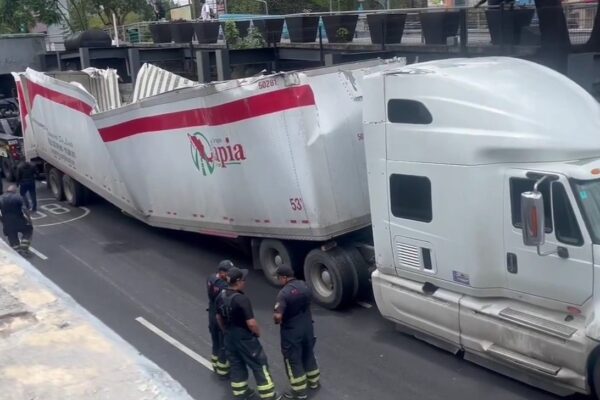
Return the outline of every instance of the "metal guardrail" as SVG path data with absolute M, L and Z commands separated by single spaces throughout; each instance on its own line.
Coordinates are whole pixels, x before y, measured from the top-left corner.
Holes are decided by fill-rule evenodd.
M 403 9 L 381 10 L 347 11 L 328 13 L 311 13 L 273 16 L 256 15 L 256 19 L 261 19 L 267 17 L 277 17 L 282 18 L 298 16 L 320 16 L 358 14 L 359 18 L 354 36 L 354 42 L 360 42 L 369 43 L 369 29 L 366 19 L 366 14 L 385 13 L 402 13 L 407 14 L 402 43 L 418 43 L 423 42 L 423 34 L 419 14 L 426 11 L 430 12 L 448 10 L 465 10 L 467 30 L 469 35 L 469 44 L 482 44 L 491 42 L 485 7 L 478 8 L 454 7 L 456 8 L 435 9 L 431 8 L 425 9 Z M 583 3 L 564 3 L 563 7 L 570 38 L 572 44 L 584 43 L 589 39 L 597 9 L 597 4 Z M 117 27 L 120 44 L 152 44 L 152 37 L 149 26 L 155 22 L 141 22 Z M 527 29 L 540 32 L 535 13 L 532 22 Z M 104 29 L 114 41 L 115 35 L 114 28 L 108 27 Z M 287 42 L 287 31 L 284 26 L 283 37 L 283 42 Z M 219 39 L 219 43 L 223 43 L 222 30 Z M 319 40 L 319 35 L 315 41 Z

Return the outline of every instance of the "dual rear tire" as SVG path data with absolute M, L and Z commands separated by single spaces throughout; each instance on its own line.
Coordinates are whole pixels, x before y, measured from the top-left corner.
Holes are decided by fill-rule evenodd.
M 337 309 L 345 307 L 352 303 L 357 297 L 366 297 L 370 291 L 369 274 L 368 266 L 358 250 L 352 246 L 336 247 L 327 251 L 317 248 L 312 250 L 306 254 L 300 244 L 271 239 L 263 239 L 260 244 L 258 250 L 258 260 L 267 281 L 274 286 L 279 286 L 276 272 L 279 265 L 288 265 L 294 270 L 297 277 L 303 277 L 307 284 L 312 289 L 314 302 L 328 309 Z
M 47 184 L 54 198 L 59 201 L 65 201 L 72 206 L 77 207 L 83 205 L 85 201 L 87 192 L 86 188 L 74 179 L 55 168 L 51 167 L 48 171 Z

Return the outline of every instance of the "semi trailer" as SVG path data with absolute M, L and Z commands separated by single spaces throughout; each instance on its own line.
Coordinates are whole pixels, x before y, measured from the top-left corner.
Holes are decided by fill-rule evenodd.
M 149 225 L 244 239 L 252 250 L 254 264 L 273 283 L 277 265 L 288 263 L 306 278 L 320 304 L 330 308 L 341 307 L 372 286 L 378 310 L 403 331 L 501 373 L 560 394 L 595 393 L 600 384 L 600 311 L 598 267 L 600 236 L 600 107 L 593 97 L 568 78 L 539 64 L 503 57 L 443 60 L 405 66 L 402 61 L 377 61 L 200 85 L 188 83 L 169 91 L 159 90 L 173 77 L 149 78 L 132 103 L 98 110 L 97 96 L 103 85 L 74 84 L 30 70 L 16 77 L 29 109 L 30 130 L 25 130 L 25 148 L 46 162 L 53 192 L 76 206 L 89 189 Z

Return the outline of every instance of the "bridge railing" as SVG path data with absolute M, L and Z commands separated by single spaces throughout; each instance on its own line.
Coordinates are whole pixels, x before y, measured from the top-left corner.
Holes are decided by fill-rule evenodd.
M 233 47 L 264 46 L 273 42 L 312 43 L 317 42 L 330 43 L 381 44 L 457 44 L 461 38 L 467 39 L 466 45 L 500 44 L 505 45 L 539 45 L 540 37 L 538 16 L 534 7 L 496 8 L 492 7 L 458 8 L 441 8 L 346 11 L 330 13 L 307 13 L 287 15 L 266 15 L 242 16 L 228 15 L 221 19 L 208 22 L 192 21 L 182 22 L 141 22 L 117 27 L 118 41 L 123 44 L 142 45 L 153 43 L 205 43 L 228 44 Z M 563 12 L 571 44 L 581 44 L 587 42 L 591 35 L 598 4 L 586 2 L 563 3 Z M 254 35 L 261 34 L 264 41 L 244 41 L 250 26 L 257 28 Z M 114 42 L 115 28 L 105 28 Z M 228 28 L 224 19 L 231 21 Z M 232 35 L 237 35 L 234 41 Z

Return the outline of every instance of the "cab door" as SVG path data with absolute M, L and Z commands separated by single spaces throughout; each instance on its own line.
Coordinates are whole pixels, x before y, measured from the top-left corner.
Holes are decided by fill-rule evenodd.
M 593 286 L 593 262 L 591 241 L 584 227 L 583 221 L 575 202 L 568 180 L 563 176 L 559 176 L 557 180 L 543 182 L 539 188 L 544 198 L 546 233 L 546 243 L 540 247 L 542 253 L 561 248 L 561 257 L 556 253 L 545 256 L 538 255 L 536 246 L 525 246 L 522 239 L 520 197 L 522 192 L 532 190 L 536 180 L 526 177 L 526 170 L 511 170 L 505 176 L 505 227 L 504 232 L 506 269 L 508 288 L 516 292 L 574 305 L 581 305 L 592 296 Z

